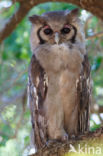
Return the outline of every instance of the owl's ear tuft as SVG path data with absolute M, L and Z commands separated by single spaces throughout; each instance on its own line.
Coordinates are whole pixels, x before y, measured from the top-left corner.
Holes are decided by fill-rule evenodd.
M 37 24 L 45 22 L 44 21 L 44 20 L 41 16 L 35 15 L 29 17 L 29 21 L 34 24 Z
M 73 16 L 79 16 L 80 10 L 79 8 L 75 8 L 77 9 L 74 9 L 69 13 Z
M 68 20 L 70 20 L 74 21 L 78 18 L 80 13 L 80 9 L 78 8 L 74 9 L 70 11 L 67 11 L 66 15 Z

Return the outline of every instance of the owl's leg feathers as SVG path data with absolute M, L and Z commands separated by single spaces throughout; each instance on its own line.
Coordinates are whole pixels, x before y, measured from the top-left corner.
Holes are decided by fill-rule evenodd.
M 50 110 L 49 108 L 49 113 L 47 119 L 49 120 L 47 121 L 48 133 L 49 139 L 54 140 L 64 141 L 68 140 L 68 136 L 64 129 L 64 125 L 63 122 L 64 124 L 63 120 L 64 121 L 63 117 L 63 113 L 59 108 L 55 110 L 57 110 L 57 111 L 53 113 L 52 111 L 52 107 Z
M 63 128 L 59 129 L 57 129 L 57 126 L 55 131 L 54 128 L 52 132 L 49 128 L 49 135 L 50 139 L 57 140 L 58 141 L 62 141 L 63 142 L 68 140 L 68 135 Z

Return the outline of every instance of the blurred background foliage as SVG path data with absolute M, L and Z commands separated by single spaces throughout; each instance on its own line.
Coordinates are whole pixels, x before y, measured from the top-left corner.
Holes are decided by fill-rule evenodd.
M 57 3 L 59 2 L 54 3 L 48 2 L 50 3 L 41 4 L 37 6 L 32 9 L 17 27 L 14 31 L 0 46 L 0 156 L 19 156 L 23 156 L 27 155 L 30 148 L 30 140 L 31 124 L 29 108 L 27 105 L 27 101 L 26 92 L 28 76 L 28 69 L 32 53 L 31 53 L 29 41 L 30 29 L 31 25 L 28 19 L 28 16 L 35 14 L 41 15 L 43 12 L 57 10 L 64 10 L 68 9 L 70 10 L 76 7 L 76 6 L 70 4 L 64 3 Z M 97 107 L 99 106 L 103 106 L 103 37 L 94 37 L 96 38 L 86 40 L 86 44 L 87 50 L 89 56 L 90 64 L 91 62 L 93 92 L 92 105 Z M 102 31 L 103 27 L 102 21 L 97 18 L 84 10 L 81 9 L 81 19 L 84 24 L 85 31 L 86 37 L 94 35 L 94 34 Z M 12 4 L 12 1 L 8 0 L 2 0 L 0 3 L 0 31 L 11 16 L 18 8 L 19 4 L 18 3 Z M 91 130 L 98 128 L 103 122 L 103 113 L 99 114 L 98 112 L 93 112 L 91 116 Z

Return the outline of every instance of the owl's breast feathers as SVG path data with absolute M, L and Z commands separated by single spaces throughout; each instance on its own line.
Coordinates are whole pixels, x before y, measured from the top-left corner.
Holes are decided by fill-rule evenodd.
M 64 70 L 68 68 L 68 72 L 71 72 L 77 74 L 75 73 L 80 73 L 82 63 L 84 55 L 84 53 L 81 53 L 79 46 L 74 46 L 71 48 L 72 47 L 64 43 L 63 44 L 57 45 L 58 44 L 44 46 L 44 45 L 40 47 L 35 50 L 35 55 L 37 59 L 41 65 L 46 71 L 47 73 L 50 72 L 58 72 Z

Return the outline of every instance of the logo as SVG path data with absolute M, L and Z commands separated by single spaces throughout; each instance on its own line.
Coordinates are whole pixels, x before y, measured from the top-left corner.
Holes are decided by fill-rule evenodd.
M 70 146 L 69 152 L 71 152 L 81 154 L 98 154 L 96 155 L 102 154 L 102 150 L 101 147 L 95 146 L 97 147 L 90 146 L 86 144 L 83 146 L 81 144 L 77 144 L 79 145 L 75 148 L 71 143 Z

